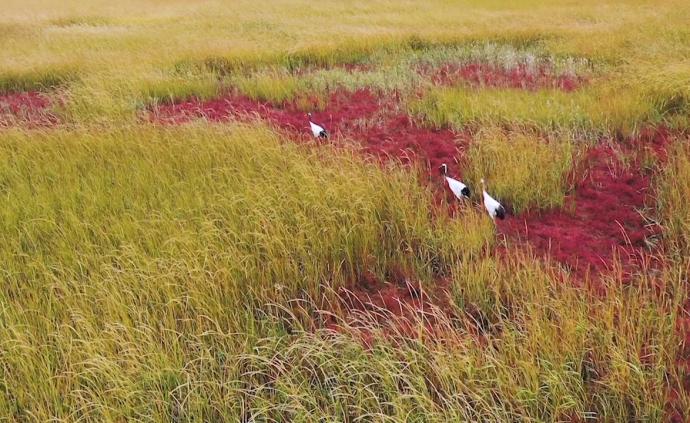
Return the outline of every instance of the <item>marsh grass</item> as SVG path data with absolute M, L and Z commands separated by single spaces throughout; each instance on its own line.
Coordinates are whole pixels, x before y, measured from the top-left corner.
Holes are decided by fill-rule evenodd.
M 533 72 L 546 65 L 555 75 L 567 74 L 585 77 L 594 71 L 586 59 L 569 57 L 564 59 L 552 56 L 537 47 L 527 47 L 510 44 L 497 44 L 490 41 L 459 44 L 427 41 L 411 38 L 361 50 L 355 49 L 354 58 L 345 54 L 346 48 L 340 46 L 330 53 L 334 56 L 328 60 L 323 57 L 309 61 L 303 59 L 308 52 L 299 52 L 283 57 L 275 57 L 273 64 L 260 63 L 254 66 L 239 70 L 236 65 L 210 66 L 222 75 L 227 75 L 223 80 L 251 98 L 268 101 L 277 104 L 303 96 L 308 93 L 324 95 L 339 90 L 354 91 L 362 89 L 371 90 L 383 96 L 397 95 L 412 96 L 419 91 L 431 88 L 433 84 L 427 74 L 443 66 L 474 64 L 485 64 L 507 70 L 520 66 L 526 66 Z
M 277 280 L 294 294 L 303 289 L 315 295 L 321 282 L 328 281 L 336 286 L 366 270 L 383 275 L 387 266 L 401 261 L 427 277 L 425 261 L 442 255 L 440 246 L 445 241 L 461 242 L 460 233 L 444 235 L 440 225 L 448 223 L 448 216 L 433 224 L 426 208 L 429 195 L 414 178 L 394 167 L 382 171 L 375 164 L 361 164 L 349 153 L 305 152 L 294 146 L 279 144 L 277 138 L 266 129 L 240 127 L 229 130 L 218 127 L 157 129 L 144 127 L 103 133 L 96 137 L 88 132 L 59 131 L 43 134 L 6 133 L 4 142 L 3 187 L 8 199 L 3 205 L 4 236 L 20 231 L 22 239 L 7 238 L 7 248 L 47 258 L 56 253 L 56 262 L 75 263 L 81 254 L 94 257 L 107 256 L 120 247 L 132 248 L 147 259 L 164 258 L 198 243 L 199 251 L 207 251 L 210 245 L 226 245 L 215 252 L 223 257 L 223 274 L 241 286 L 240 275 L 249 278 L 243 295 L 249 298 L 252 291 L 273 290 Z M 464 233 L 480 232 L 487 243 L 492 231 L 491 227 L 462 225 Z M 365 268 L 370 256 L 374 269 Z M 27 220 L 44 222 L 27 226 Z
M 569 186 L 562 177 L 577 160 L 576 143 L 660 123 L 681 130 L 688 128 L 688 2 L 676 0 L 653 4 L 586 0 L 573 4 L 429 1 L 422 6 L 376 0 L 364 3 L 292 0 L 258 8 L 256 1 L 158 2 L 6 1 L 0 12 L 0 92 L 55 89 L 66 101 L 58 107 L 65 126 L 40 130 L 0 129 L 0 418 L 10 420 L 181 421 L 661 421 L 671 388 L 679 389 L 678 409 L 689 409 L 683 371 L 673 360 L 681 355 L 682 304 L 688 297 L 688 148 L 679 141 L 658 183 L 659 215 L 670 249 L 650 267 L 625 275 L 619 262 L 600 280 L 573 280 L 550 264 L 496 238 L 494 225 L 480 208 L 466 207 L 451 215 L 421 183 L 421 170 L 367 163 L 346 148 L 297 146 L 261 124 L 220 126 L 201 121 L 169 129 L 136 123 L 142 108 L 190 97 L 211 98 L 228 88 L 271 103 L 293 101 L 305 108 L 305 92 L 321 105 L 331 91 L 369 89 L 384 97 L 399 93 L 406 107 L 429 126 L 472 129 L 480 140 L 469 149 L 469 181 L 485 175 L 493 192 L 520 210 L 559 206 Z M 450 282 L 449 307 L 410 311 L 410 320 L 376 311 L 346 310 L 338 297 L 340 287 L 352 288 L 365 273 L 382 280 L 399 270 L 431 292 L 440 281 Z M 482 63 L 501 69 L 549 67 L 557 75 L 584 75 L 591 84 L 572 92 L 433 86 L 423 73 L 446 64 Z M 338 322 L 338 331 L 324 328 L 323 314 Z M 495 155 L 512 166 L 495 167 Z
M 474 328 L 490 343 L 476 358 L 478 363 L 491 362 L 488 371 L 495 374 L 493 378 L 486 375 L 473 380 L 493 380 L 499 392 L 506 392 L 506 399 L 489 408 L 495 410 L 509 404 L 521 413 L 549 421 L 567 416 L 606 418 L 616 420 L 644 416 L 653 420 L 661 419 L 668 375 L 678 348 L 674 327 L 682 299 L 687 293 L 687 287 L 676 278 L 684 272 L 681 267 L 671 269 L 663 277 L 670 282 L 659 292 L 651 273 L 643 272 L 629 284 L 622 283 L 622 273 L 616 273 L 602 282 L 607 295 L 596 294 L 587 289 L 574 287 L 571 281 L 520 252 L 503 261 L 490 258 L 478 260 L 454 273 L 452 296 L 460 308 L 472 318 Z M 638 392 L 649 401 L 632 398 L 630 392 Z M 672 372 L 671 377 L 677 379 L 680 375 Z M 479 363 L 468 367 L 480 368 Z
M 222 85 L 211 75 L 194 75 L 187 77 L 182 77 L 172 80 L 164 76 L 160 80 L 152 79 L 147 87 L 142 87 L 142 95 L 145 106 L 155 102 L 171 103 L 188 99 L 193 97 L 203 100 L 208 100 L 217 97 L 222 92 Z
M 32 69 L 28 71 L 22 70 L 0 70 L 0 93 L 5 92 L 40 91 L 49 91 L 57 88 L 64 87 L 78 78 L 78 70 L 68 65 L 53 64 L 45 67 Z
M 480 186 L 480 179 L 484 178 L 489 185 L 491 194 L 507 202 L 516 214 L 527 210 L 557 208 L 563 206 L 565 195 L 571 189 L 569 175 L 577 159 L 577 148 L 573 141 L 566 139 L 547 139 L 527 133 L 507 132 L 496 129 L 486 129 L 478 133 L 475 140 L 469 148 L 466 161 L 465 177 L 472 186 Z
M 146 415 L 170 416 L 172 403 L 192 375 L 204 375 L 207 357 L 234 359 L 252 337 L 284 330 L 269 325 L 262 311 L 267 303 L 299 298 L 321 298 L 326 285 L 331 290 L 357 280 L 363 271 L 384 277 L 391 267 L 408 269 L 410 275 L 427 281 L 442 272 L 448 272 L 453 262 L 480 254 L 493 240 L 493 227 L 472 210 L 465 221 L 452 221 L 442 215 L 433 220 L 427 208 L 432 196 L 408 173 L 393 165 L 384 170 L 336 150 L 317 150 L 280 143 L 276 135 L 260 127 L 211 127 L 205 125 L 166 129 L 145 126 L 104 131 L 54 130 L 47 132 L 7 131 L 1 136 L 0 187 L 4 199 L 0 208 L 3 270 L 1 354 L 4 365 L 1 413 L 16 418 L 86 417 L 107 420 Z M 180 406 L 204 415 L 211 409 L 197 396 L 195 402 Z
M 452 297 L 459 302 L 453 314 L 479 316 L 475 304 L 483 303 L 480 310 L 490 316 L 484 329 L 477 330 L 477 320 L 458 320 L 435 308 L 413 318 L 412 326 L 421 328 L 415 336 L 395 325 L 395 318 L 381 320 L 377 312 L 364 312 L 339 322 L 341 330 L 306 330 L 289 314 L 267 316 L 275 327 L 290 321 L 295 332 L 288 336 L 269 336 L 256 341 L 251 352 L 241 353 L 228 365 L 233 375 L 225 400 L 242 405 L 231 409 L 220 407 L 230 416 L 258 419 L 316 421 L 323 418 L 342 421 L 364 417 L 397 421 L 428 421 L 534 419 L 542 421 L 573 419 L 658 420 L 662 418 L 668 379 L 679 377 L 671 368 L 676 349 L 674 326 L 679 298 L 686 294 L 681 283 L 672 283 L 660 292 L 645 272 L 630 285 L 621 284 L 620 273 L 603 282 L 608 295 L 602 297 L 584 288 L 576 288 L 555 271 L 524 254 L 511 254 L 507 261 L 489 257 L 474 261 L 479 267 L 455 269 Z M 436 323 L 433 330 L 426 329 L 431 316 Z M 667 274 L 672 281 L 677 275 Z
M 243 94 L 251 99 L 261 101 L 266 101 L 274 105 L 278 106 L 288 101 L 294 100 L 300 97 L 309 97 L 310 93 L 308 87 L 297 78 L 289 74 L 273 71 L 269 71 L 249 76 L 235 77 L 230 79 L 229 85 L 236 88 Z
M 582 137 L 600 136 L 607 134 L 617 134 L 630 135 L 642 126 L 659 124 L 662 120 L 663 113 L 641 93 L 622 87 L 618 89 L 607 85 L 595 85 L 570 93 L 548 89 L 533 92 L 515 89 L 499 89 L 495 88 L 477 89 L 466 87 L 433 90 L 420 100 L 411 103 L 410 111 L 432 126 L 441 127 L 448 126 L 459 129 L 466 127 L 476 128 L 486 125 L 498 125 L 515 128 L 529 128 L 549 132 L 569 132 Z
M 71 82 L 76 73 L 87 82 L 78 84 L 70 96 L 77 104 L 69 116 L 75 122 L 136 120 L 135 108 L 152 93 L 161 96 L 152 101 L 162 101 L 179 92 L 156 77 L 158 88 L 151 90 L 151 75 L 163 73 L 170 86 L 180 84 L 178 72 L 195 74 L 193 79 L 204 80 L 209 76 L 246 76 L 271 66 L 295 75 L 311 69 L 333 69 L 342 65 L 363 64 L 382 69 L 383 75 L 370 75 L 355 84 L 410 87 L 418 83 L 396 71 L 402 62 L 410 66 L 438 65 L 444 62 L 480 61 L 502 67 L 547 64 L 560 74 L 594 73 L 612 78 L 614 94 L 643 93 L 649 86 L 660 111 L 687 106 L 687 6 L 678 0 L 656 5 L 585 1 L 576 7 L 561 5 L 536 6 L 527 0 L 507 5 L 468 3 L 449 5 L 434 2 L 422 10 L 376 1 L 366 5 L 331 4 L 327 14 L 319 5 L 303 0 L 292 0 L 258 12 L 253 2 L 241 0 L 229 7 L 218 0 L 192 7 L 179 1 L 164 5 L 126 1 L 116 8 L 97 2 L 86 5 L 71 1 L 28 5 L 12 0 L 4 5 L 0 36 L 5 48 L 0 53 L 0 90 L 22 90 Z M 207 84 L 190 83 L 183 94 L 204 96 L 210 91 Z M 673 113 L 667 118 L 683 126 L 682 113 Z M 592 103 L 600 99 L 594 92 Z M 314 16 L 321 22 L 313 26 Z
M 671 147 L 669 153 L 669 162 L 665 165 L 657 186 L 658 210 L 668 243 L 677 258 L 687 257 L 690 252 L 690 212 L 687 206 L 687 199 L 690 194 L 690 149 L 687 144 L 686 140 L 679 140 Z
M 140 126 L 93 133 L 89 130 L 4 131 L 0 164 L 0 256 L 3 262 L 0 350 L 3 365 L 0 411 L 11 418 L 116 420 L 133 418 L 234 420 L 261 419 L 317 421 L 325 416 L 340 421 L 364 416 L 399 421 L 409 420 L 598 418 L 616 420 L 661 419 L 669 379 L 680 379 L 672 363 L 678 347 L 675 331 L 677 311 L 686 294 L 682 266 L 666 268 L 661 275 L 644 270 L 630 283 L 618 272 L 604 280 L 605 296 L 586 290 L 528 254 L 510 251 L 504 259 L 491 254 L 494 226 L 484 213 L 469 207 L 452 218 L 441 211 L 430 215 L 431 196 L 407 170 L 364 163 L 347 152 L 285 144 L 267 128 L 196 125 L 171 128 Z M 336 292 L 364 272 L 374 272 L 382 279 L 394 267 L 432 288 L 436 277 L 451 278 L 451 313 L 431 308 L 435 329 L 429 329 L 430 314 L 412 316 L 417 335 L 399 329 L 377 314 L 361 313 L 353 319 L 339 316 L 340 332 L 320 328 L 319 308 L 339 301 Z

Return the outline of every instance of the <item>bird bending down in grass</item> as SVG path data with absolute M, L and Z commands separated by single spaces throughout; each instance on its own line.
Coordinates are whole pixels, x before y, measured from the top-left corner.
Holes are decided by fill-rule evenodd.
M 445 163 L 440 166 L 441 172 L 447 182 L 449 187 L 453 193 L 458 199 L 469 198 L 470 194 L 469 188 L 463 183 L 455 179 L 448 176 L 448 168 Z
M 326 130 L 321 126 L 317 124 L 312 121 L 312 114 L 308 112 L 308 117 L 311 131 L 312 131 L 314 137 L 318 139 L 326 139 L 328 138 L 328 134 Z
M 498 218 L 502 220 L 505 218 L 505 210 L 503 206 L 486 192 L 485 183 L 484 179 L 481 179 L 482 188 L 483 194 L 483 199 L 484 205 L 488 213 L 492 219 Z

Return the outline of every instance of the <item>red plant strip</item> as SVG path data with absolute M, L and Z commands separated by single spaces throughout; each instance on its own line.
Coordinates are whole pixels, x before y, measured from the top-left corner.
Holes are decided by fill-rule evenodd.
M 50 110 L 51 102 L 48 96 L 42 93 L 33 91 L 24 92 L 0 94 L 0 127 L 6 127 L 14 125 L 20 125 L 34 127 L 52 126 L 58 123 L 59 119 Z
M 422 73 L 430 73 L 431 78 L 437 85 L 455 85 L 461 82 L 466 82 L 473 86 L 484 87 L 515 88 L 534 91 L 538 89 L 549 88 L 557 89 L 569 92 L 577 89 L 586 83 L 585 78 L 569 75 L 556 75 L 550 67 L 542 66 L 531 69 L 524 65 L 519 65 L 513 68 L 507 69 L 480 63 L 474 63 L 463 65 L 447 65 L 431 71 L 423 69 Z

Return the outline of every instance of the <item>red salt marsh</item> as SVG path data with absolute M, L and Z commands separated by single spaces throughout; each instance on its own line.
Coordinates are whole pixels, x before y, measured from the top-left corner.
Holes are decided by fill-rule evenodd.
M 50 108 L 52 104 L 51 100 L 46 94 L 35 91 L 21 92 L 0 94 L 0 127 L 6 127 L 16 125 L 36 127 L 56 125 L 59 121 L 57 116 L 51 112 Z
M 669 134 L 664 129 L 647 129 L 636 139 L 612 141 L 591 148 L 584 159 L 584 171 L 574 170 L 575 185 L 562 209 L 532 212 L 509 216 L 498 224 L 498 233 L 506 237 L 509 249 L 526 242 L 537 256 L 548 257 L 569 270 L 576 280 L 584 280 L 588 274 L 596 281 L 598 275 L 609 271 L 617 261 L 625 272 L 634 272 L 649 249 L 648 241 L 656 236 L 659 228 L 649 224 L 642 214 L 646 206 L 654 204 L 650 173 L 640 172 L 642 153 L 648 153 L 661 161 L 665 160 Z M 353 92 L 340 91 L 330 94 L 323 112 L 313 111 L 313 120 L 324 126 L 331 134 L 330 143 L 341 144 L 345 139 L 355 143 L 348 145 L 377 160 L 398 160 L 404 163 L 419 162 L 429 177 L 425 180 L 454 207 L 460 207 L 439 176 L 438 169 L 441 163 L 447 163 L 451 174 L 461 179 L 465 152 L 473 139 L 470 133 L 421 126 L 408 116 L 397 97 L 384 98 L 367 89 Z M 415 333 L 412 322 L 424 321 L 427 333 L 435 333 L 432 309 L 438 309 L 451 317 L 453 309 L 448 298 L 449 281 L 440 278 L 430 286 L 422 286 L 399 273 L 379 280 L 367 274 L 339 294 L 348 313 L 375 313 L 386 324 L 393 325 L 396 333 Z M 233 94 L 209 101 L 192 99 L 175 104 L 162 105 L 147 116 L 150 121 L 166 124 L 176 124 L 199 118 L 217 121 L 260 118 L 303 143 L 312 139 L 303 105 L 288 102 L 279 106 Z M 520 68 L 508 73 L 496 73 L 479 65 L 458 70 L 447 78 L 458 77 L 475 85 L 535 89 L 547 87 L 570 91 L 578 88 L 585 80 L 555 77 L 545 71 L 535 76 Z M 632 158 L 626 166 L 619 158 L 622 152 Z M 334 322 L 326 325 L 338 330 Z M 474 334 L 481 338 L 481 329 Z
M 532 67 L 525 65 L 520 65 L 510 68 L 506 68 L 480 63 L 472 63 L 463 65 L 446 65 L 432 71 L 422 71 L 430 74 L 432 81 L 439 85 L 455 85 L 462 82 L 479 87 L 512 88 L 530 90 L 545 89 L 549 88 L 562 90 L 568 92 L 576 90 L 587 82 L 585 78 L 579 76 L 563 74 L 556 74 L 553 69 L 543 65 Z
M 511 247 L 526 242 L 536 254 L 551 258 L 573 273 L 579 279 L 608 272 L 617 258 L 625 272 L 634 272 L 660 230 L 645 219 L 645 209 L 655 205 L 650 172 L 642 172 L 641 153 L 648 153 L 663 163 L 670 134 L 662 129 L 646 129 L 635 139 L 610 141 L 591 148 L 584 158 L 585 169 L 579 176 L 562 209 L 513 214 L 498 223 L 498 232 L 506 237 Z M 407 115 L 397 99 L 383 99 L 367 89 L 354 92 L 337 92 L 330 95 L 324 112 L 314 112 L 314 120 L 326 127 L 333 136 L 330 142 L 338 143 L 345 139 L 353 140 L 362 153 L 382 160 L 393 159 L 405 162 L 421 162 L 429 175 L 428 183 L 453 200 L 438 174 L 438 165 L 449 163 L 451 174 L 461 178 L 464 152 L 473 139 L 469 133 L 422 127 Z M 445 294 L 450 281 L 438 279 L 433 286 L 423 287 L 399 274 L 387 275 L 384 281 L 365 274 L 350 290 L 339 292 L 350 310 L 365 312 L 381 312 L 386 320 L 393 316 L 398 332 L 412 334 L 420 328 L 410 326 L 418 316 L 427 316 L 434 307 L 447 312 L 452 309 Z M 177 124 L 199 118 L 218 121 L 259 117 L 304 141 L 311 139 L 304 111 L 290 103 L 278 106 L 237 95 L 229 95 L 209 101 L 191 100 L 161 106 L 148 116 L 151 122 Z M 50 99 L 41 93 L 0 94 L 0 126 L 19 123 L 38 126 L 55 124 L 59 120 L 49 112 Z M 485 70 L 465 69 L 460 77 L 476 85 L 536 89 L 545 85 L 571 92 L 578 87 L 579 81 L 528 78 L 520 73 L 487 79 Z M 679 367 L 690 370 L 690 324 L 682 317 L 677 329 L 683 344 L 677 358 Z M 685 390 L 690 389 L 690 375 L 681 382 Z M 424 330 L 434 332 L 434 322 L 430 320 Z M 673 416 L 681 415 L 682 410 L 669 410 Z M 627 155 L 631 160 L 621 160 L 621 155 Z
M 427 162 L 433 170 L 446 161 L 451 167 L 451 171 L 458 170 L 453 168 L 469 138 L 466 134 L 459 134 L 447 129 L 436 130 L 420 127 L 401 109 L 397 101 L 386 104 L 369 90 L 360 90 L 353 92 L 337 92 L 330 95 L 326 112 L 313 112 L 313 119 L 328 130 L 332 138 L 347 138 L 355 140 L 364 152 L 383 158 L 389 157 L 408 162 L 414 157 Z M 200 118 L 216 121 L 244 118 L 260 117 L 281 129 L 302 137 L 309 135 L 308 122 L 305 113 L 290 103 L 279 108 L 267 102 L 252 100 L 242 96 L 229 95 L 222 98 L 205 102 L 193 99 L 174 104 L 159 106 L 149 117 L 152 121 L 167 124 L 176 124 Z
M 643 213 L 646 206 L 652 204 L 650 176 L 640 171 L 636 163 L 626 167 L 619 163 L 616 152 L 612 146 L 599 146 L 592 148 L 583 160 L 587 167 L 582 178 L 577 182 L 573 193 L 566 198 L 565 206 L 557 210 L 528 212 L 518 216 L 511 216 L 498 224 L 501 231 L 511 239 L 527 241 L 537 253 L 550 257 L 578 275 L 583 276 L 588 272 L 599 273 L 610 269 L 617 255 L 625 270 L 632 270 L 647 247 L 647 240 L 658 234 L 659 228 L 646 220 Z

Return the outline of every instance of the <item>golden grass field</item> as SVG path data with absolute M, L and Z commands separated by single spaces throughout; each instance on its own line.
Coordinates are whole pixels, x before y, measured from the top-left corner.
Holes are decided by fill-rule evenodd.
M 690 4 L 686 1 L 382 1 L 64 1 L 0 1 L 0 420 L 17 421 L 443 422 L 448 421 L 690 421 L 690 145 Z M 471 199 L 460 202 L 451 197 L 436 168 L 444 162 L 473 189 Z M 488 179 L 490 192 L 509 207 L 509 217 L 494 225 L 481 204 L 480 178 Z M 311 111 L 330 129 L 330 140 L 319 143 L 310 138 L 305 113 Z

